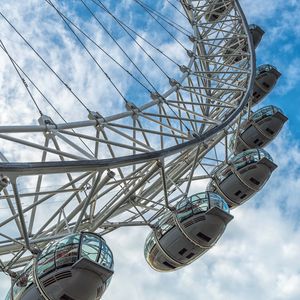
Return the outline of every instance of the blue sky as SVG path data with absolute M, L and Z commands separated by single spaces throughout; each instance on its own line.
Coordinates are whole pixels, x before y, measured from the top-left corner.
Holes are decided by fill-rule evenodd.
M 248 18 L 248 23 L 255 23 L 261 26 L 266 32 L 262 42 L 257 51 L 257 65 L 266 63 L 270 63 L 277 67 L 282 74 L 282 76 L 277 87 L 261 105 L 271 104 L 272 103 L 279 106 L 285 111 L 289 118 L 289 122 L 288 126 L 295 136 L 299 137 L 300 132 L 298 131 L 300 106 L 298 105 L 300 89 L 299 85 L 300 73 L 299 69 L 300 55 L 299 49 L 300 41 L 299 1 L 265 1 L 258 3 L 260 1 L 254 1 L 249 5 L 249 1 L 240 1 Z M 247 11 L 247 6 L 252 9 Z
M 240 0 L 241 4 L 247 16 L 249 24 L 255 23 L 263 28 L 266 33 L 257 51 L 257 65 L 269 63 L 277 67 L 282 74 L 280 81 L 272 93 L 259 107 L 271 104 L 279 106 L 290 119 L 284 130 L 272 145 L 267 147 L 279 167 L 263 190 L 250 201 L 233 213 L 235 218 L 217 246 L 192 265 L 175 273 L 167 274 L 156 273 L 148 267 L 143 257 L 143 248 L 147 230 L 139 228 L 129 230 L 122 229 L 111 234 L 107 239 L 115 254 L 116 270 L 112 283 L 103 300 L 120 300 L 124 299 L 141 300 L 159 299 L 164 300 L 194 299 L 231 300 L 296 300 L 300 299 L 300 266 L 299 262 L 300 242 L 299 218 L 300 212 L 300 133 L 299 129 L 300 121 L 300 67 L 300 2 L 296 0 Z M 89 99 L 97 99 L 99 93 L 112 101 L 104 109 L 122 109 L 121 105 L 114 102 L 113 96 L 109 94 L 107 83 L 103 84 L 103 90 L 98 90 L 99 81 L 103 82 L 103 77 L 94 74 L 88 62 L 70 41 L 70 36 L 63 34 L 62 41 L 72 53 L 65 52 L 57 54 L 54 48 L 49 58 L 63 73 L 68 75 L 72 82 L 86 82 L 78 88 L 78 93 Z M 14 16 L 28 13 L 30 4 L 35 8 L 34 18 L 31 13 L 26 17 L 33 22 L 26 30 L 27 36 L 32 37 L 47 32 L 47 27 L 39 29 L 34 28 L 35 23 L 42 20 L 44 9 L 38 6 L 36 0 L 30 0 L 27 4 L 17 3 L 13 11 L 11 0 L 4 0 L 2 6 Z M 6 72 L 5 64 L 0 55 L 0 84 L 2 88 L 1 97 L 9 105 L 6 95 L 11 95 L 15 104 L 23 114 L 25 122 L 33 122 L 32 109 L 26 102 L 17 99 L 23 99 L 24 93 L 4 93 L 6 83 L 10 88 L 10 74 Z M 73 72 L 80 64 L 88 67 L 77 74 L 63 69 L 62 60 L 74 65 Z M 2 300 L 9 285 L 9 278 L 0 281 L 0 300 Z M 46 88 L 51 96 L 68 96 L 58 89 L 51 91 L 52 85 L 48 82 Z M 7 113 L 9 117 L 1 113 L 1 124 L 20 116 Z M 129 97 L 133 96 L 127 85 L 121 82 L 121 88 L 128 93 Z M 162 84 L 156 78 L 157 73 L 150 73 L 151 78 L 158 84 Z M 38 67 L 33 73 L 38 78 L 42 68 Z M 130 0 L 122 0 L 122 5 L 130 7 Z M 63 32 L 61 26 L 57 24 L 55 29 L 59 33 Z M 62 104 L 61 111 L 66 112 L 69 107 Z M 182 53 L 173 53 L 178 59 L 182 59 Z M 53 25 L 53 21 L 47 19 L 44 24 Z M 78 115 L 84 117 L 86 113 L 78 110 Z M 43 48 L 43 44 L 36 41 L 36 46 Z M 170 43 L 166 49 L 173 49 L 174 45 Z M 113 75 L 120 71 L 112 67 Z M 8 34 L 5 30 L 3 35 L 7 38 Z M 96 36 L 101 43 L 101 36 Z M 129 42 L 124 40 L 123 45 Z M 162 41 L 166 36 L 161 36 Z M 91 72 L 95 77 L 90 77 Z

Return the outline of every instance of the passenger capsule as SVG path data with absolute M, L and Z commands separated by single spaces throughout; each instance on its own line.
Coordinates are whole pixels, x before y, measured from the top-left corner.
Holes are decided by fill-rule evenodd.
M 202 255 L 216 243 L 223 233 L 227 225 L 233 218 L 229 213 L 229 207 L 223 198 L 217 194 L 212 192 L 203 192 L 183 199 L 177 204 L 175 212 L 167 212 L 158 222 L 156 227 L 146 240 L 144 253 L 146 260 L 151 267 L 158 271 L 171 271 L 186 266 Z
M 49 299 L 58 300 L 68 300 L 72 299 L 81 300 L 91 300 L 100 299 L 108 285 L 113 274 L 113 255 L 103 238 L 96 234 L 92 233 L 83 233 L 70 235 L 56 242 L 50 244 L 38 255 L 36 260 L 31 261 L 29 265 L 19 274 L 8 294 L 6 299 L 13 300 L 36 300 L 45 299 L 40 296 L 44 293 Z
M 247 54 L 247 50 L 249 52 L 247 45 L 247 41 L 248 42 L 246 37 L 234 37 L 227 41 L 227 42 L 224 47 L 225 49 L 223 52 L 223 56 L 224 62 L 225 64 L 232 65 L 241 61 L 249 56 L 249 54 Z M 254 46 L 254 48 L 256 48 L 260 42 L 264 33 L 264 32 L 259 26 L 255 25 L 250 25 L 249 27 L 253 42 Z
M 263 65 L 257 68 L 256 77 L 253 90 L 252 105 L 254 105 L 258 103 L 268 94 L 269 94 L 276 84 L 278 79 L 280 78 L 281 74 L 274 66 L 270 65 Z
M 217 22 L 221 20 L 228 15 L 229 11 L 232 9 L 233 5 L 233 0 L 210 0 L 208 4 L 207 11 L 205 15 L 205 17 L 206 21 L 212 23 Z
M 265 32 L 264 32 L 262 28 L 257 25 L 253 24 L 249 25 L 250 32 L 251 34 L 254 47 L 256 49 L 260 43 Z
M 235 156 L 229 160 L 228 164 L 222 164 L 215 169 L 212 175 L 213 179 L 209 184 L 207 189 L 211 191 L 215 191 L 221 194 L 227 202 L 230 207 L 237 207 L 246 201 L 258 191 L 260 190 L 270 177 L 272 173 L 278 166 L 274 163 L 270 155 L 264 149 L 250 149 Z
M 244 121 L 241 125 L 240 130 L 236 138 L 234 135 L 231 141 L 231 150 L 236 154 L 252 148 L 263 148 L 270 142 L 274 139 L 281 130 L 284 124 L 288 119 L 283 113 L 282 110 L 274 106 L 267 106 L 257 111 L 251 116 L 249 120 Z

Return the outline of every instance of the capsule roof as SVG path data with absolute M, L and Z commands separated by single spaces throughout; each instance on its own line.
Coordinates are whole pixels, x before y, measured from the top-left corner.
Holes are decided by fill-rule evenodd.
M 266 32 L 259 26 L 255 24 L 250 24 L 249 27 L 250 30 L 255 30 L 259 31 L 263 34 Z
M 237 170 L 241 169 L 247 165 L 258 162 L 259 161 L 264 158 L 265 158 L 275 165 L 271 156 L 268 152 L 263 149 L 259 148 L 254 148 L 256 149 L 250 149 L 242 152 L 236 155 L 234 154 L 231 155 L 228 161 L 228 164 L 223 164 L 216 167 L 212 172 L 212 174 L 216 174 L 218 177 L 222 172 L 222 178 L 226 178 L 228 174 L 223 174 L 224 170 L 230 171 L 230 169 L 227 170 L 227 166 L 230 165 L 234 165 Z
M 256 69 L 256 75 L 258 76 L 266 72 L 273 72 L 277 77 L 278 79 L 281 75 L 281 74 L 275 66 L 269 64 L 265 64 L 260 66 Z
M 224 199 L 219 195 L 215 193 L 210 191 L 205 191 L 207 192 L 198 193 L 191 196 L 183 199 L 177 203 L 176 208 L 177 219 L 181 222 L 193 215 L 199 213 L 203 213 L 214 207 L 217 207 L 229 214 L 230 210 L 228 205 Z
M 257 149 L 250 149 L 243 152 L 239 154 L 232 157 L 229 161 L 231 163 L 239 166 L 239 168 L 243 167 L 241 163 L 248 164 L 252 162 L 256 162 L 264 158 L 266 158 L 272 162 L 273 162 L 273 160 L 270 154 L 266 151 L 265 150 L 260 148 L 255 148 Z
M 253 121 L 257 121 L 264 118 L 268 116 L 271 116 L 279 112 L 282 114 L 283 114 L 283 111 L 279 108 L 275 106 L 271 105 L 264 107 L 258 110 L 254 113 L 252 114 L 251 118 Z
M 75 234 L 69 235 L 57 241 L 51 243 L 37 256 L 37 275 L 42 276 L 57 268 L 64 267 L 62 266 L 73 264 L 81 258 L 87 258 L 113 271 L 113 254 L 102 237 L 94 233 L 84 232 L 86 233 Z

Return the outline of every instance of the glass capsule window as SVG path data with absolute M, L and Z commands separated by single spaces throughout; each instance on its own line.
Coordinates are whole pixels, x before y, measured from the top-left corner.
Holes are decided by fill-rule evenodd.
M 229 208 L 227 204 L 223 198 L 217 194 L 212 192 L 202 192 L 204 193 L 199 193 L 183 199 L 178 203 L 176 207 L 177 217 L 180 222 L 184 221 L 191 216 L 199 213 L 203 213 L 207 211 L 213 207 L 218 207 L 223 210 L 229 213 Z
M 258 162 L 260 158 L 259 151 L 256 150 L 258 149 L 249 149 L 251 150 L 247 150 L 237 155 L 231 159 L 230 163 L 234 164 L 235 168 L 238 170 L 242 168 L 247 165 Z
M 272 161 L 274 161 L 273 160 L 269 153 L 263 149 L 258 148 L 256 149 L 250 149 L 243 152 L 233 157 L 230 161 L 237 167 L 241 164 L 241 166 L 244 162 L 244 165 L 250 164 L 250 163 L 259 161 L 261 159 L 265 157 L 269 160 Z
M 223 165 L 219 166 L 214 170 L 213 171 L 213 175 L 214 173 L 216 177 L 220 182 L 222 181 L 228 177 L 233 174 L 231 167 L 231 165 L 227 164 L 221 164 Z
M 250 24 L 249 27 L 250 30 L 256 30 L 254 29 L 260 28 L 255 24 Z
M 186 219 L 193 215 L 192 203 L 190 202 L 188 197 L 185 198 L 179 202 L 178 203 L 176 207 L 177 214 L 177 218 L 180 220 Z
M 152 231 L 151 234 L 149 234 L 146 240 L 145 244 L 144 253 L 145 257 L 147 257 L 149 253 L 150 253 L 152 249 L 156 244 L 155 236 L 154 235 Z
M 220 182 L 221 182 L 232 174 L 233 174 L 233 171 L 231 165 L 233 165 L 236 170 L 239 170 L 248 165 L 253 164 L 251 163 L 256 163 L 263 158 L 267 158 L 269 160 L 273 162 L 273 160 L 269 153 L 267 152 L 263 149 L 258 148 L 256 149 L 250 149 L 243 152 L 235 156 L 233 154 L 229 159 L 229 164 L 225 164 L 219 167 L 214 171 L 215 175 Z
M 111 251 L 102 238 L 96 234 L 88 233 L 84 233 L 80 234 L 76 234 L 70 235 L 56 242 L 52 243 L 42 251 L 37 260 L 37 273 L 39 277 L 47 274 L 53 270 L 74 264 L 76 262 L 81 258 L 86 258 L 108 268 L 113 268 L 113 256 Z
M 207 193 L 200 193 L 193 195 L 190 197 L 189 198 L 192 205 L 193 214 L 197 214 L 198 213 L 207 211 L 210 208 L 209 197 Z
M 256 72 L 256 76 L 260 75 L 260 74 L 274 70 L 277 70 L 274 66 L 267 64 L 263 65 L 262 65 L 257 68 Z
M 229 149 L 232 151 L 233 151 L 236 145 L 236 135 L 232 135 L 230 139 L 229 145 Z
M 108 268 L 112 269 L 113 267 L 113 256 L 111 251 L 107 245 L 105 244 L 107 243 L 102 243 L 101 250 L 98 261 L 100 264 Z
M 82 257 L 89 258 L 90 260 L 97 261 L 101 250 L 101 242 L 96 236 L 92 235 L 84 235 L 82 239 L 81 254 Z
M 55 259 L 54 255 L 56 247 L 56 241 L 55 243 L 51 243 L 49 246 L 45 248 L 39 256 L 39 258 L 37 264 L 37 275 L 39 276 L 47 273 L 55 269 Z
M 270 105 L 271 106 L 262 107 L 264 108 L 260 109 L 254 113 L 251 117 L 252 120 L 257 122 L 258 121 L 267 117 L 272 116 L 278 112 L 283 113 L 282 110 L 277 107 Z
M 175 222 L 172 214 L 170 213 L 168 213 L 165 215 L 158 221 L 156 229 L 156 235 L 158 239 L 159 239 L 175 226 Z
M 219 195 L 215 193 L 210 192 L 209 194 L 210 202 L 210 207 L 217 207 L 228 213 L 230 213 L 230 209 L 228 205 L 224 199 Z
M 54 254 L 50 254 L 43 257 L 38 260 L 38 265 L 37 272 L 38 276 L 40 276 L 49 272 L 55 269 L 55 259 Z
M 81 245 L 81 249 L 80 256 L 83 257 L 87 258 L 100 264 L 105 267 L 112 269 L 113 267 L 113 256 L 111 251 L 103 239 L 102 240 L 99 236 L 92 234 L 84 234 L 82 238 Z
M 74 263 L 78 260 L 78 249 L 80 241 L 80 235 L 76 234 L 77 235 L 72 235 L 65 238 L 59 241 L 57 244 L 55 256 L 56 266 L 59 267 L 73 264 Z

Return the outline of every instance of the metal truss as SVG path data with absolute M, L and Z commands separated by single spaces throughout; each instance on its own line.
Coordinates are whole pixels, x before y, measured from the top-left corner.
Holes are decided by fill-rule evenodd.
M 205 15 L 212 0 L 180 0 L 194 33 L 190 36 L 191 48 L 187 53 L 189 60 L 186 65 L 180 67 L 181 76 L 179 80 L 170 79 L 170 88 L 164 93 L 152 93 L 145 104 L 126 103 L 124 112 L 116 115 L 104 116 L 97 112 L 90 112 L 86 120 L 69 123 L 55 124 L 50 117 L 42 116 L 38 121 L 38 125 L 18 126 L 0 126 L 1 152 L 0 174 L 9 178 L 11 184 L 3 189 L 0 199 L 9 213 L 2 213 L 0 221 L 0 250 L 1 268 L 6 272 L 24 265 L 35 253 L 49 242 L 73 232 L 84 231 L 95 231 L 104 235 L 118 228 L 128 226 L 148 226 L 152 228 L 161 214 L 166 210 L 172 210 L 177 201 L 188 195 L 193 188 L 204 189 L 214 167 L 228 160 L 228 138 L 239 130 L 240 115 L 244 114 L 246 105 L 249 100 L 255 73 L 255 55 L 247 23 L 238 1 L 232 1 L 233 7 L 226 17 L 217 22 L 207 22 Z M 236 65 L 223 56 L 233 39 L 244 40 L 243 47 L 238 54 L 244 58 Z M 14 155 L 5 151 L 13 146 L 18 152 Z

